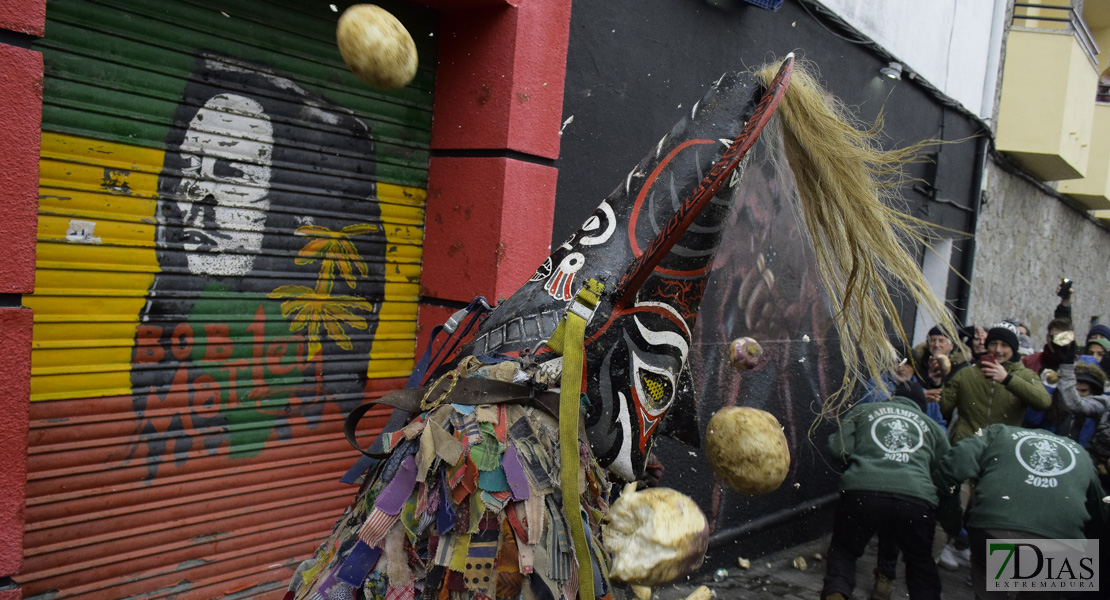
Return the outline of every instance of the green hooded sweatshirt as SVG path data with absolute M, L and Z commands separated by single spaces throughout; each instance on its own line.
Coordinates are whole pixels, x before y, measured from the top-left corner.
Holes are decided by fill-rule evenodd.
M 895 493 L 920 499 L 931 506 L 937 506 L 938 496 L 933 474 L 936 464 L 949 448 L 945 432 L 936 422 L 920 410 L 914 402 L 906 398 L 896 396 L 884 402 L 858 404 L 843 417 L 839 430 L 828 437 L 828 447 L 834 461 L 846 469 L 839 480 L 841 491 L 863 491 Z
M 950 442 L 954 444 L 972 435 L 978 430 L 992 424 L 1021 425 L 1027 407 L 1045 411 L 1050 405 L 1051 399 L 1037 375 L 1023 366 L 1019 360 L 1002 363 L 1009 375 L 1003 384 L 987 378 L 979 367 L 972 365 L 960 370 L 945 384 L 941 395 L 940 406 L 943 416 L 950 421 L 949 436 Z M 951 422 L 953 409 L 958 409 L 956 423 Z
M 941 459 L 938 470 L 944 485 L 953 487 L 970 478 L 978 478 L 969 507 L 968 525 L 981 529 L 1001 529 L 1025 532 L 1051 539 L 1082 539 L 1087 537 L 1085 527 L 1092 518 L 1097 526 L 1106 521 L 1108 507 L 1100 500 L 1104 496 L 1093 464 L 1085 450 L 1072 440 L 1046 431 L 995 424 L 957 444 Z

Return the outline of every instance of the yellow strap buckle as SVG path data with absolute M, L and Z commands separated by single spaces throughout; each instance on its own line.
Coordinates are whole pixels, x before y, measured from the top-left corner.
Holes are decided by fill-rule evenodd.
M 591 600 L 595 598 L 592 560 L 582 515 L 579 485 L 579 471 L 580 463 L 578 434 L 581 399 L 581 385 L 583 370 L 585 329 L 597 306 L 604 286 L 591 278 L 582 288 L 568 307 L 566 315 L 546 344 L 564 358 L 561 380 L 559 426 L 561 474 L 560 484 L 564 513 L 567 517 L 578 565 L 579 600 Z
M 566 324 L 572 315 L 581 319 L 584 327 L 592 317 L 600 298 L 604 285 L 591 278 L 578 292 L 575 297 L 568 306 L 566 316 L 559 324 L 546 343 L 546 345 L 559 354 L 565 356 L 564 345 L 564 339 L 566 335 Z

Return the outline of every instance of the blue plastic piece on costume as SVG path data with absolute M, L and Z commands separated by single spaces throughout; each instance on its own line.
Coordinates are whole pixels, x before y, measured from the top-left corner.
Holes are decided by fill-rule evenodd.
M 380 548 L 371 548 L 364 541 L 359 541 L 350 552 L 337 572 L 336 578 L 356 588 L 360 587 L 378 561 L 382 552 Z
M 441 495 L 438 509 L 437 510 L 437 532 L 442 536 L 451 531 L 455 525 L 458 516 L 452 506 L 448 489 L 445 480 L 441 478 Z
M 378 463 L 378 459 L 373 458 L 362 454 L 356 461 L 348 471 L 340 478 L 341 483 L 352 484 L 356 482 L 361 476 Z

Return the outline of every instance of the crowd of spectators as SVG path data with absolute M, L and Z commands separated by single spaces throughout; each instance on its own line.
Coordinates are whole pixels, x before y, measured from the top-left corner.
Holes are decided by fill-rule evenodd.
M 1081 338 L 1071 320 L 1072 285 L 1065 279 L 1056 291 L 1060 299 L 1039 351 L 1032 346 L 1030 330 L 1017 318 L 1007 318 L 988 326 L 967 326 L 953 336 L 934 326 L 923 343 L 911 349 L 896 348 L 903 361 L 880 382 L 871 382 L 861 400 L 842 419 L 828 446 L 833 459 L 844 471 L 822 598 L 840 600 L 851 597 L 855 584 L 855 563 L 872 537 L 878 534 L 878 558 L 871 600 L 889 600 L 899 555 L 904 556 L 906 584 L 912 600 L 941 598 L 937 567 L 969 570 L 968 580 L 978 598 L 1009 597 L 987 588 L 985 551 L 988 539 L 1101 539 L 1109 544 L 1110 510 L 1104 490 L 1110 490 L 1110 327 L 1093 322 Z M 1054 590 L 1034 597 L 1069 598 L 1074 591 Z M 937 534 L 947 539 L 939 552 L 932 551 Z M 1105 593 L 1081 593 L 1077 597 L 1110 597 Z

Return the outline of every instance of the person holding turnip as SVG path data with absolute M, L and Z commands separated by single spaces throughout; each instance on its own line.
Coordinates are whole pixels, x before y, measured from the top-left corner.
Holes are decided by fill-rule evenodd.
M 968 349 L 950 338 L 938 327 L 933 326 L 929 331 L 925 341 L 912 349 L 913 361 L 928 402 L 934 403 L 939 401 L 943 385 L 952 375 L 969 362 L 970 354 Z

